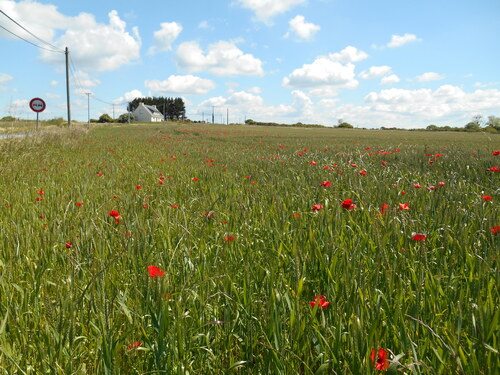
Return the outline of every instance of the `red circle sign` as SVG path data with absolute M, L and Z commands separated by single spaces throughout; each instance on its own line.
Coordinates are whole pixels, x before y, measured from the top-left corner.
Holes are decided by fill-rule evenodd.
M 30 101 L 29 105 L 31 109 L 35 112 L 42 112 L 44 111 L 46 107 L 46 103 L 40 98 L 34 98 Z

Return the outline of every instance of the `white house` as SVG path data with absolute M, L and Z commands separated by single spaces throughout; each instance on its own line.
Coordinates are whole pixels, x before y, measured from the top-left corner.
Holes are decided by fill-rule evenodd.
M 134 121 L 145 122 L 159 122 L 164 121 L 164 117 L 162 113 L 157 109 L 155 105 L 146 105 L 141 102 L 138 106 L 132 113 L 134 117 Z

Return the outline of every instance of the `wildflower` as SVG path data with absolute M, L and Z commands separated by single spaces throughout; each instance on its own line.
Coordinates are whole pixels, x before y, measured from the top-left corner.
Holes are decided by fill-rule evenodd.
M 224 242 L 234 242 L 235 238 L 234 236 L 225 236 L 224 240 L 226 241 Z
M 381 165 L 386 166 L 388 163 L 386 161 L 382 161 L 381 164 Z
M 425 234 L 417 233 L 415 234 L 414 234 L 412 238 L 414 239 L 412 240 L 419 241 L 426 241 L 426 236 Z
M 303 156 L 303 153 L 301 152 L 297 152 L 298 157 L 299 156 Z
M 117 211 L 113 210 L 112 209 L 109 213 L 110 216 L 114 218 L 115 218 L 116 225 L 117 224 L 119 223 L 120 216 L 121 217 L 119 213 Z
M 500 233 L 500 225 L 498 225 L 494 226 L 491 230 L 491 233 L 495 235 Z
M 77 201 L 76 206 L 81 207 L 83 204 L 83 202 L 78 202 Z
M 37 196 L 36 201 L 43 201 L 43 198 L 39 197 L 38 198 Z
M 129 344 L 127 347 L 128 350 L 132 350 L 137 348 L 141 346 L 142 343 L 140 341 L 136 341 L 134 342 Z
M 421 188 L 421 185 L 417 183 L 415 185 L 414 183 L 414 188 Z
M 399 207 L 398 205 L 399 210 L 410 210 L 409 204 L 407 203 L 399 203 Z
M 316 166 L 318 164 L 314 161 L 310 161 L 310 165 Z
M 194 182 L 198 181 L 198 178 L 192 178 L 193 183 Z
M 140 185 L 136 185 L 136 189 L 138 190 L 142 189 L 142 186 Z
M 159 277 L 164 276 L 165 273 L 159 267 L 155 266 L 147 266 L 148 270 L 149 276 L 155 278 Z
M 293 215 L 295 218 L 299 218 L 301 215 L 299 213 L 295 212 L 294 211 Z
M 492 201 L 493 197 L 491 196 L 486 195 L 482 195 L 482 199 L 485 201 Z
M 500 168 L 498 166 L 494 166 L 492 167 L 487 169 L 487 171 L 494 172 L 500 172 Z
M 384 203 L 383 202 L 381 209 L 381 215 L 384 215 L 386 210 L 389 206 L 388 204 Z
M 159 180 L 158 183 L 158 184 L 162 185 L 160 184 L 164 184 L 164 181 L 163 180 Z
M 364 170 L 362 170 L 358 173 L 363 176 L 367 175 L 367 171 L 363 169 Z
M 381 371 L 385 371 L 389 367 L 390 363 L 387 359 L 387 351 L 382 348 L 378 348 L 378 354 L 376 349 L 372 349 L 372 351 L 370 357 L 371 362 L 375 369 Z M 377 358 L 375 359 L 376 354 L 377 354 Z
M 431 186 L 427 187 L 428 192 L 429 191 L 432 191 L 436 189 L 436 187 L 434 186 Z
M 353 203 L 352 199 L 345 199 L 341 204 L 344 209 L 349 210 L 353 210 L 357 208 L 357 205 Z
M 69 249 L 70 248 L 72 247 L 72 242 L 66 242 L 65 245 L 65 247 Z
M 325 309 L 329 306 L 330 302 L 326 301 L 326 297 L 323 295 L 318 295 L 314 297 L 314 301 L 309 302 L 309 303 L 313 308 L 317 306 L 321 307 L 321 309 Z
M 171 204 L 170 206 L 171 208 L 175 208 L 175 209 L 179 208 L 179 206 L 174 204 Z
M 495 156 L 499 156 L 500 155 L 500 151 L 493 151 L 493 155 Z
M 43 190 L 39 190 L 36 192 L 40 195 L 44 195 L 44 191 Z
M 329 181 L 323 181 L 320 186 L 323 187 L 329 187 L 331 186 L 331 182 Z
M 323 209 L 324 207 L 323 205 L 319 204 L 315 204 L 314 206 L 313 204 L 312 210 L 314 211 L 318 211 Z
M 440 187 L 444 187 L 446 185 L 445 182 L 441 181 L 439 181 L 438 184 Z

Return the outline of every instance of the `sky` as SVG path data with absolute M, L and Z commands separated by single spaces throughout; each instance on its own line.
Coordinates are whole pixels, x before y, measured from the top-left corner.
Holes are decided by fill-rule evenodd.
M 126 0 L 46 1 L 26 1 L 0 0 L 0 118 L 6 116 L 34 119 L 37 115 L 29 109 L 29 100 L 38 96 L 48 104 L 40 119 L 67 118 L 65 62 L 64 48 L 69 49 L 71 114 L 72 119 L 86 121 L 106 113 L 116 118 L 126 111 L 127 102 L 143 96 L 182 97 L 186 105 L 187 117 L 193 120 L 211 121 L 213 110 L 216 123 L 240 123 L 247 119 L 266 122 L 323 124 L 329 126 L 345 121 L 357 127 L 376 128 L 383 127 L 424 128 L 431 124 L 442 126 L 463 126 L 478 114 L 500 116 L 500 61 L 499 0 L 423 0 L 419 1 L 367 0 L 159 0 L 139 2 Z

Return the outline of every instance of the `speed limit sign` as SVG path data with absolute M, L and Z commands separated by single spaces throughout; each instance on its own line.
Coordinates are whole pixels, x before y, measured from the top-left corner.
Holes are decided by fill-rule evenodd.
M 40 98 L 34 98 L 30 101 L 29 105 L 31 109 L 35 112 L 39 113 L 44 111 L 46 107 L 46 103 Z

